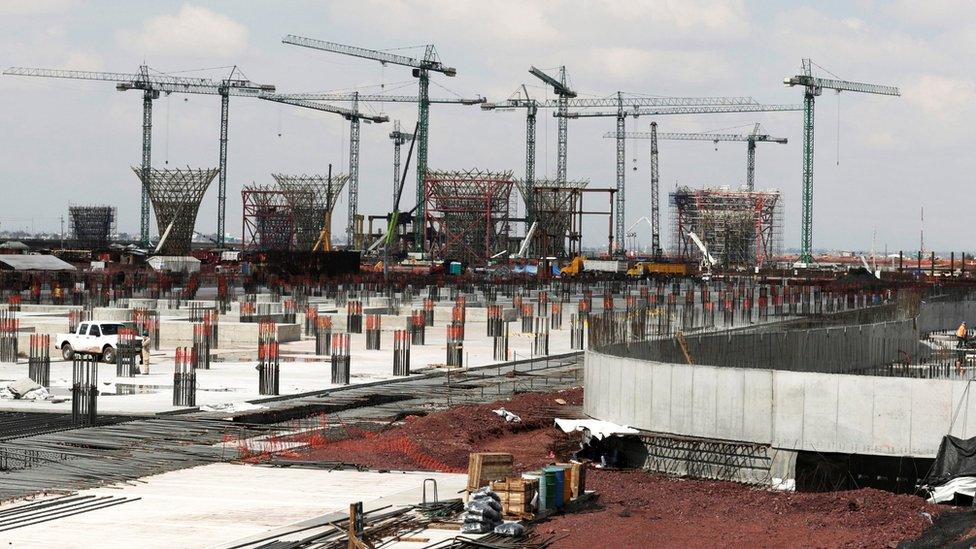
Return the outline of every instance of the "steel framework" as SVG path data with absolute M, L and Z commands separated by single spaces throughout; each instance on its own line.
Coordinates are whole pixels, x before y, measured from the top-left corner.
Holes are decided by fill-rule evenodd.
M 248 250 L 262 250 L 285 251 L 292 249 L 296 232 L 295 213 L 292 202 L 283 190 L 271 186 L 249 185 L 244 187 L 241 193 L 243 206 L 243 219 L 242 223 L 243 247 Z M 311 204 L 312 196 L 311 192 L 306 192 L 306 197 L 300 198 L 301 191 L 294 191 L 294 201 Z
M 109 206 L 69 206 L 70 229 L 72 236 L 72 244 L 78 248 L 94 250 L 107 248 L 111 241 L 116 231 L 117 211 L 115 207 Z
M 155 212 L 160 238 L 157 253 L 164 255 L 184 255 L 189 253 L 196 219 L 200 204 L 209 185 L 219 172 L 219 168 L 197 169 L 188 168 L 168 169 L 151 169 L 148 174 L 149 179 L 145 182 L 142 167 L 132 167 L 133 172 L 138 176 L 147 189 Z
M 436 257 L 478 265 L 486 263 L 491 256 L 506 249 L 509 231 L 509 202 L 513 185 L 512 172 L 491 172 L 476 170 L 463 171 L 428 171 L 424 184 L 425 225 L 432 227 L 432 231 L 428 251 Z
M 581 235 L 573 217 L 580 205 L 581 197 L 579 191 L 587 187 L 589 180 L 572 180 L 562 183 L 558 180 L 537 179 L 529 186 L 523 179 L 515 182 L 527 205 L 533 203 L 538 224 L 535 234 L 535 241 L 528 252 L 536 257 L 541 255 L 563 257 L 571 250 L 578 249 L 572 244 L 580 241 Z M 567 237 L 571 243 L 568 249 L 566 245 Z
M 322 236 L 323 230 L 331 237 L 331 216 L 339 195 L 349 178 L 348 174 L 333 174 L 330 180 L 329 176 L 303 174 L 299 175 L 273 174 L 272 175 L 291 207 L 294 218 L 294 248 L 299 251 L 312 251 Z
M 700 258 L 701 253 L 687 233 L 694 232 L 706 245 L 710 254 L 726 267 L 761 265 L 782 252 L 783 211 L 781 196 L 779 190 L 759 191 L 733 190 L 725 188 L 691 189 L 687 187 L 679 187 L 669 195 L 672 222 L 671 247 L 674 254 L 683 259 Z

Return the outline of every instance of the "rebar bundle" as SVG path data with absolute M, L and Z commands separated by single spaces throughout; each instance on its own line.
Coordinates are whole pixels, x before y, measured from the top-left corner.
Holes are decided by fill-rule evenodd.
M 502 306 L 497 305 L 489 305 L 486 312 L 487 314 L 487 336 L 492 337 L 498 337 L 504 332 L 506 323 L 503 314 Z
M 116 377 L 134 377 L 138 372 L 138 361 L 137 357 L 141 355 L 142 341 L 141 337 L 138 337 L 134 329 L 126 327 L 121 327 L 118 332 L 118 343 L 116 351 Z
M 780 253 L 782 245 L 782 203 L 779 191 L 737 191 L 726 188 L 691 189 L 687 187 L 680 187 L 669 195 L 673 224 L 671 248 L 675 256 L 687 259 L 701 259 L 701 252 L 689 237 L 689 232 L 694 232 L 706 245 L 711 255 L 725 267 L 761 265 Z
M 8 297 L 8 304 L 7 311 L 14 312 L 19 312 L 21 308 L 22 298 L 21 294 L 13 294 Z
M 434 326 L 434 298 L 425 298 L 423 302 L 423 310 L 425 322 L 425 326 Z
M 296 322 L 297 314 L 297 307 L 295 299 L 291 298 L 287 298 L 282 301 L 283 320 L 282 318 L 282 323 L 292 324 Z
M 348 385 L 351 379 L 350 362 L 350 335 L 346 333 L 333 334 L 332 341 L 331 370 L 331 376 L 332 384 Z
M 473 170 L 456 172 L 428 171 L 424 181 L 424 214 L 423 227 L 432 225 L 434 229 L 429 251 L 436 257 L 474 265 L 483 265 L 496 253 L 506 249 L 509 230 L 509 200 L 513 185 L 511 172 L 495 173 Z
M 117 211 L 115 207 L 109 206 L 69 206 L 69 225 L 72 237 L 72 245 L 80 249 L 95 250 L 103 250 L 109 247 L 116 228 Z
M 259 395 L 279 395 L 279 346 L 276 325 L 272 322 L 260 322 L 259 327 L 258 360 L 257 368 L 259 381 Z
M 30 343 L 28 367 L 28 374 L 30 379 L 42 386 L 48 388 L 50 387 L 50 335 L 44 334 L 30 334 Z
M 406 330 L 394 330 L 394 340 L 393 375 L 398 376 L 406 376 L 410 374 L 410 358 L 411 340 Z
M 148 180 L 143 182 L 148 191 L 156 216 L 158 229 L 161 240 L 158 253 L 164 255 L 185 255 L 190 252 L 194 226 L 201 200 L 214 177 L 219 173 L 219 169 L 187 169 L 151 169 L 148 173 Z M 134 173 L 142 180 L 144 171 L 138 167 L 132 167 Z
M 447 343 L 447 348 L 446 364 L 450 367 L 463 367 L 463 327 L 452 324 L 446 327 Z
M 18 342 L 19 322 L 16 311 L 0 311 L 0 362 L 16 363 L 18 359 Z
M 534 318 L 533 343 L 533 356 L 545 356 L 549 354 L 549 340 L 550 332 L 548 319 L 541 317 Z
M 456 326 L 460 326 L 460 336 L 462 340 L 464 337 L 464 333 L 466 317 L 466 308 L 464 298 L 458 298 L 456 303 L 452 308 L 452 316 L 451 323 Z
M 333 322 L 331 316 L 317 316 L 315 328 L 316 354 L 320 356 L 330 355 L 331 351 L 331 346 Z
M 550 313 L 549 317 L 550 321 L 550 328 L 556 330 L 562 329 L 563 307 L 563 303 L 559 301 L 550 303 Z
M 377 314 L 366 315 L 366 350 L 380 350 L 381 346 L 381 316 Z
M 299 175 L 273 174 L 274 178 L 291 208 L 293 218 L 295 249 L 299 251 L 311 251 L 320 238 L 324 229 L 331 233 L 331 216 L 341 191 L 350 177 L 346 174 L 332 174 L 331 181 L 328 176 L 303 174 Z
M 193 365 L 195 369 L 200 369 L 209 370 L 211 359 L 211 329 L 206 322 L 198 322 L 193 324 L 192 355 Z
M 305 335 L 310 336 L 315 335 L 316 333 L 318 314 L 318 307 L 313 305 L 308 305 L 305 309 L 305 314 L 304 331 Z
M 502 322 L 498 331 L 498 334 L 493 336 L 493 359 L 497 361 L 508 361 L 509 347 L 509 326 L 507 322 Z
M 196 398 L 196 372 L 194 350 L 183 347 L 184 348 L 176 348 L 173 384 L 173 406 L 195 406 Z
M 76 354 L 73 359 L 72 398 L 72 423 L 76 425 L 97 425 L 98 367 L 97 358 L 93 355 L 86 355 Z
M 425 312 L 423 311 L 414 310 L 409 319 L 409 326 L 411 334 L 411 343 L 414 345 L 425 345 L 425 328 L 427 324 Z
M 584 350 L 584 336 L 586 329 L 586 321 L 587 315 L 581 313 L 580 315 L 572 314 L 570 320 L 570 329 L 571 349 L 576 350 Z
M 534 305 L 530 303 L 523 303 L 521 309 L 521 332 L 527 334 L 533 332 Z
M 362 333 L 363 325 L 363 306 L 361 301 L 349 301 L 347 304 L 347 333 Z
M 158 311 L 155 311 L 144 308 L 135 308 L 132 313 L 133 315 L 133 321 L 141 334 L 145 334 L 149 337 L 151 349 L 159 350 L 159 340 L 160 320 Z

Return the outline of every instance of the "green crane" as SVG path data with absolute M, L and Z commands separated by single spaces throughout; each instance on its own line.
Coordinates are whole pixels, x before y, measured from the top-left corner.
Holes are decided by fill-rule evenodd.
M 822 94 L 823 89 L 832 89 L 838 92 L 845 91 L 893 96 L 900 96 L 898 87 L 822 78 L 812 76 L 812 61 L 806 57 L 802 61 L 802 74 L 785 78 L 783 83 L 789 86 L 802 86 L 804 90 L 803 159 L 801 249 L 799 261 L 806 264 L 813 263 L 812 251 L 813 179 L 814 136 L 814 115 L 815 97 Z
M 424 46 L 425 52 L 423 59 L 417 59 L 401 55 L 292 35 L 288 35 L 283 38 L 282 43 L 377 61 L 383 64 L 391 64 L 411 67 L 413 75 L 419 82 L 418 104 L 417 151 L 417 185 L 416 192 L 417 206 L 414 219 L 421 220 L 415 224 L 415 237 L 414 246 L 417 251 L 422 250 L 425 242 L 425 229 L 423 222 L 424 179 L 427 171 L 428 148 L 429 112 L 430 101 L 429 96 L 430 72 L 438 72 L 450 77 L 456 76 L 457 69 L 443 65 L 438 59 L 434 45 L 430 44 Z

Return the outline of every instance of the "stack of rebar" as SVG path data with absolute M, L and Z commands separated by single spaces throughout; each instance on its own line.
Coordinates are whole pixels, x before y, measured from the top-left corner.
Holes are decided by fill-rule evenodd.
M 410 374 L 410 357 L 411 341 L 409 336 L 407 330 L 395 330 L 393 335 L 394 339 L 393 375 L 398 376 L 406 376 Z
M 349 385 L 351 376 L 350 367 L 350 335 L 347 333 L 339 333 L 332 336 L 331 374 L 332 384 L 338 384 Z
M 97 356 L 76 354 L 73 359 L 72 402 L 72 423 L 76 425 L 97 425 L 98 367 Z
M 285 323 L 292 324 L 296 322 L 297 308 L 295 299 L 291 298 L 285 298 L 282 303 L 283 318 L 282 322 Z
M 452 324 L 446 327 L 447 343 L 447 350 L 446 365 L 452 367 L 461 367 L 463 364 L 463 327 Z
M 456 326 L 460 326 L 461 333 L 461 337 L 463 340 L 466 318 L 466 306 L 464 297 L 459 297 L 452 309 L 452 316 L 451 323 Z
M 505 361 L 509 360 L 508 356 L 509 332 L 509 324 L 505 321 L 501 322 L 498 330 L 498 334 L 493 336 L 493 359 L 497 361 Z
M 425 298 L 423 301 L 423 309 L 425 322 L 425 326 L 434 326 L 434 300 L 430 298 Z
M 44 387 L 50 387 L 50 335 L 44 334 L 30 334 L 30 342 L 28 372 L 30 379 Z
M 331 353 L 331 343 L 333 322 L 331 316 L 316 316 L 315 321 L 315 329 L 316 355 L 323 356 L 327 355 Z
M 173 387 L 173 406 L 195 406 L 196 386 L 196 370 L 194 357 L 193 356 L 196 350 L 185 348 L 176 348 Z
M 487 316 L 487 336 L 492 337 L 498 337 L 503 333 L 505 324 L 502 307 L 498 305 L 488 305 L 486 310 Z
M 370 314 L 365 316 L 365 328 L 366 350 L 381 350 L 381 316 L 378 314 Z
M 411 334 L 411 343 L 414 345 L 425 345 L 425 328 L 427 324 L 425 311 L 419 310 L 414 310 L 409 319 L 409 326 Z
M 544 290 L 540 290 L 537 295 L 537 305 L 538 313 L 540 317 L 546 317 L 548 313 L 549 309 L 549 301 L 548 292 Z
M 18 342 L 19 322 L 15 310 L 10 310 L 6 311 L 0 311 L 0 362 L 16 363 L 18 356 Z
M 347 304 L 347 333 L 362 333 L 363 329 L 363 307 L 361 301 L 350 300 Z
M 580 315 L 572 314 L 570 320 L 570 328 L 571 350 L 584 350 L 584 338 L 587 315 L 581 313 Z
M 118 332 L 118 340 L 116 352 L 116 377 L 130 377 L 135 376 L 138 372 L 138 361 L 137 357 L 141 356 L 142 341 L 141 337 L 138 337 L 134 329 L 127 327 L 121 327 Z
M 259 375 L 259 395 L 279 395 L 279 346 L 276 325 L 272 322 L 260 322 L 259 327 L 258 358 L 257 368 Z

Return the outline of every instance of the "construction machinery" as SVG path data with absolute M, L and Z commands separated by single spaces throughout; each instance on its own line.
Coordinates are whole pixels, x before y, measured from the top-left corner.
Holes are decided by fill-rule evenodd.
M 622 94 L 618 91 L 618 102 L 616 110 L 594 111 L 586 110 L 574 112 L 554 112 L 552 116 L 572 118 L 607 117 L 616 118 L 617 123 L 615 132 L 617 156 L 617 189 L 615 221 L 617 238 L 616 253 L 621 254 L 625 252 L 623 238 L 626 215 L 625 182 L 626 163 L 624 142 L 626 133 L 624 119 L 628 117 L 694 114 L 797 111 L 802 110 L 802 105 L 769 105 L 757 103 L 754 99 L 746 97 L 710 98 L 699 98 L 698 103 L 694 102 L 695 98 L 670 98 L 685 100 L 676 106 L 657 107 L 625 103 Z M 652 202 L 657 194 L 652 191 Z M 652 206 L 652 219 L 654 214 Z
M 381 123 L 386 122 L 390 119 L 385 115 L 369 115 L 358 111 L 358 102 L 354 101 L 351 109 L 336 106 L 310 100 L 297 98 L 295 94 L 263 94 L 260 98 L 269 101 L 341 115 L 350 122 L 349 165 L 348 196 L 348 216 L 346 232 L 349 246 L 353 247 L 355 232 L 355 222 L 358 211 L 358 185 L 360 134 L 360 122 L 373 123 Z
M 702 255 L 701 268 L 702 276 L 703 280 L 707 280 L 711 278 L 712 271 L 712 267 L 717 264 L 717 261 L 709 252 L 704 242 L 700 239 L 698 235 L 693 232 L 689 232 L 688 236 L 699 249 Z
M 140 242 L 143 246 L 148 246 L 150 221 L 149 193 L 146 185 L 151 169 L 152 102 L 162 94 L 177 93 L 217 95 L 221 96 L 221 112 L 219 138 L 219 156 L 217 240 L 219 246 L 225 246 L 226 185 L 226 171 L 229 113 L 229 96 L 257 97 L 262 94 L 273 93 L 276 88 L 272 85 L 254 83 L 247 79 L 239 76 L 239 70 L 235 65 L 227 79 L 219 80 L 174 76 L 153 71 L 146 65 L 141 65 L 138 73 L 99 72 L 34 68 L 12 67 L 4 71 L 4 75 L 70 79 L 115 82 L 118 91 L 143 90 L 143 121 L 141 169 L 143 182 L 141 199 Z
M 756 144 L 763 142 L 782 144 L 788 143 L 788 139 L 781 137 L 773 137 L 767 134 L 760 133 L 761 127 L 759 123 L 755 124 L 752 132 L 748 134 L 706 133 L 655 132 L 656 122 L 652 122 L 652 132 L 625 132 L 624 139 L 646 139 L 651 140 L 652 149 L 656 148 L 655 135 L 657 140 L 690 141 L 708 141 L 716 144 L 720 142 L 747 142 L 746 188 L 750 192 L 755 189 L 755 176 Z M 617 134 L 613 132 L 606 132 L 603 138 L 616 138 Z
M 288 35 L 283 38 L 282 43 L 377 61 L 385 65 L 390 64 L 404 66 L 412 68 L 413 76 L 418 78 L 419 88 L 417 99 L 418 109 L 417 150 L 417 180 L 416 193 L 417 209 L 414 219 L 424 219 L 423 202 L 424 180 L 427 170 L 428 150 L 429 114 L 430 101 L 429 94 L 430 72 L 437 72 L 450 77 L 456 76 L 456 69 L 443 64 L 439 61 L 434 44 L 424 45 L 425 54 L 421 60 L 401 55 L 292 35 Z M 424 225 L 416 226 L 414 246 L 417 251 L 422 249 L 425 238 Z
M 802 86 L 804 91 L 803 153 L 802 184 L 802 212 L 801 241 L 799 263 L 812 264 L 812 232 L 814 129 L 814 117 L 815 97 L 822 94 L 823 89 L 833 89 L 838 93 L 845 91 L 893 96 L 900 96 L 899 88 L 893 86 L 872 84 L 834 79 L 819 78 L 812 75 L 812 60 L 804 57 L 801 63 L 801 74 L 785 78 L 784 84 L 791 87 Z

